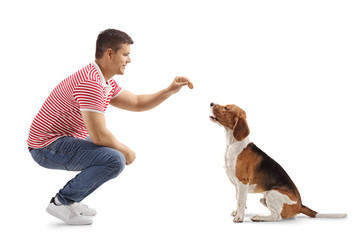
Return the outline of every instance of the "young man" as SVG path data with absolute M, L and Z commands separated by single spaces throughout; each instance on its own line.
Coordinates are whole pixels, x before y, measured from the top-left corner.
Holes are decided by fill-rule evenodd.
M 34 119 L 30 129 L 28 140 L 29 151 L 36 162 L 43 167 L 53 169 L 59 169 L 71 171 L 81 171 L 77 176 L 69 181 L 51 200 L 47 208 L 47 212 L 68 224 L 92 224 L 92 216 L 97 215 L 95 210 L 80 202 L 105 182 L 119 175 L 126 165 L 131 164 L 135 158 L 135 153 L 126 145 L 118 141 L 106 127 L 104 113 L 109 103 L 118 108 L 133 111 L 143 111 L 151 109 L 157 106 L 186 85 L 191 84 L 186 77 L 176 77 L 169 87 L 153 94 L 137 95 L 121 88 L 111 77 L 118 74 L 123 75 L 127 64 L 131 62 L 130 57 L 130 45 L 134 43 L 126 33 L 113 29 L 107 29 L 99 34 L 96 44 L 95 61 L 86 66 L 59 83 L 51 93 Z

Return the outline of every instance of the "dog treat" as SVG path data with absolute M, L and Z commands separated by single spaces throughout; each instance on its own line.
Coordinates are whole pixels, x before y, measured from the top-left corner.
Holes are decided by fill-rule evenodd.
M 189 80 L 188 82 L 188 87 L 191 89 L 193 89 L 193 85 Z

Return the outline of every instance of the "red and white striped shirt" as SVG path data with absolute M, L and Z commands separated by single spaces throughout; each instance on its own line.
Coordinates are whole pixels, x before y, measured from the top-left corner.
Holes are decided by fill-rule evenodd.
M 54 88 L 33 121 L 30 130 L 29 136 L 27 142 L 29 147 L 34 148 L 43 148 L 63 136 L 70 136 L 81 139 L 84 139 L 89 135 L 82 118 L 81 111 L 92 111 L 104 113 L 111 99 L 115 97 L 123 90 L 112 78 L 106 82 L 97 64 L 93 62 L 62 81 Z

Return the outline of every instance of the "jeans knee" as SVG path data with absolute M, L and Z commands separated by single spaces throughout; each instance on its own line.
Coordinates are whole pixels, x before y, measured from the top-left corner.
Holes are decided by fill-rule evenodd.
M 126 160 L 123 154 L 117 151 L 112 154 L 110 164 L 109 162 L 109 167 L 110 167 L 112 172 L 111 177 L 114 178 L 118 176 L 124 169 L 126 164 Z

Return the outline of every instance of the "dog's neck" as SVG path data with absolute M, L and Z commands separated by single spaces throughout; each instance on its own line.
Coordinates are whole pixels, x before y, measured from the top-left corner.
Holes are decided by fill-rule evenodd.
M 233 130 L 229 128 L 225 127 L 225 132 L 227 145 L 229 146 L 234 143 L 237 142 L 241 142 L 245 147 L 251 142 L 249 136 L 248 136 L 242 140 L 240 141 L 236 140 L 233 135 Z

